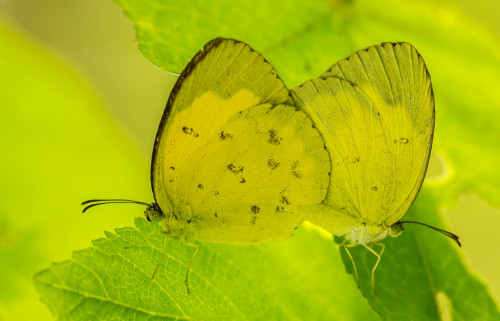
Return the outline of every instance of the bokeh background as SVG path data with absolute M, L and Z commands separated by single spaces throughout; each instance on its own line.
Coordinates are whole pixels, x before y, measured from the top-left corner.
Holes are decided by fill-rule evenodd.
M 0 59 L 0 128 L 1 154 L 0 203 L 0 320 L 52 320 L 48 309 L 40 303 L 32 281 L 32 275 L 52 262 L 65 260 L 71 256 L 72 251 L 90 246 L 92 240 L 103 236 L 103 231 L 133 224 L 133 218 L 142 214 L 142 207 L 126 206 L 112 206 L 82 215 L 80 202 L 86 199 L 121 197 L 147 201 L 152 200 L 149 178 L 150 155 L 156 130 L 167 98 L 176 76 L 162 70 L 142 57 L 136 45 L 133 25 L 112 0 L 0 0 Z M 492 208 L 475 194 L 465 194 L 443 211 L 452 231 L 461 237 L 464 255 L 470 267 L 488 284 L 497 301 L 500 296 L 500 257 L 496 248 L 500 241 L 500 209 Z M 497 47 L 500 43 L 500 1 L 473 2 L 464 0 L 438 2 L 443 15 L 460 13 L 466 19 L 480 26 Z M 433 155 L 428 177 L 430 181 L 439 179 L 447 170 L 437 155 Z M 58 85 L 45 84 L 31 78 L 33 72 L 44 73 Z M 38 61 L 48 62 L 54 69 L 40 70 L 36 65 Z M 498 84 L 492 83 L 490 91 L 498 91 Z M 18 96 L 17 102 L 9 101 L 8 96 Z

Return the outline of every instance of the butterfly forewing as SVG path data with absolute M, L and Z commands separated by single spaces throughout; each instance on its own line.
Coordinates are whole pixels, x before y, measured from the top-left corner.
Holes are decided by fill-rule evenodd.
M 286 207 L 321 202 L 326 194 L 330 164 L 322 137 L 304 113 L 287 104 L 291 102 L 289 92 L 272 67 L 261 55 L 242 42 L 228 39 L 216 39 L 205 46 L 203 50 L 194 57 L 180 77 L 171 95 L 157 135 L 152 167 L 153 188 L 156 200 L 165 213 L 172 213 L 180 220 L 187 220 L 196 224 L 196 238 L 204 240 L 241 243 L 256 242 L 287 237 L 303 219 L 298 215 L 293 215 Z
M 348 58 L 335 64 L 324 76 L 330 75 L 342 78 L 359 87 L 373 102 L 377 110 L 380 114 L 395 156 L 394 171 L 394 197 L 387 203 L 382 205 L 388 210 L 384 213 L 382 222 L 389 226 L 403 217 L 411 206 L 419 191 L 423 181 L 430 155 L 434 125 L 434 100 L 430 76 L 422 58 L 414 47 L 408 43 L 386 43 L 377 46 L 373 46 L 355 53 Z
M 394 191 L 394 158 L 380 116 L 367 96 L 358 88 L 343 80 L 333 77 L 328 77 L 324 79 L 320 78 L 309 81 L 294 90 L 295 97 L 299 104 L 309 113 L 314 114 L 318 128 L 324 135 L 332 163 L 332 170 L 331 181 L 325 202 L 340 216 L 349 216 L 354 218 L 358 221 L 366 221 L 373 212 L 380 212 L 381 206 L 391 198 Z M 333 225 L 340 224 L 337 218 L 332 219 Z M 331 226 L 329 230 L 335 228 Z

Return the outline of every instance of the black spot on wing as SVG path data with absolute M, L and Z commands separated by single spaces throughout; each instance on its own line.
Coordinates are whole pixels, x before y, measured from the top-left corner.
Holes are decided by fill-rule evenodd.
M 404 137 L 394 140 L 394 144 L 400 143 L 401 144 L 407 144 L 409 143 L 409 139 Z
M 236 166 L 233 164 L 229 164 L 227 167 L 229 171 L 230 171 L 234 174 L 239 178 L 239 183 L 246 183 L 246 181 L 244 177 L 242 175 L 244 168 L 243 166 Z
M 371 190 L 376 191 L 378 190 L 378 187 L 377 186 L 373 186 L 372 185 Z
M 279 203 L 286 205 L 289 205 L 290 203 L 288 198 L 285 194 L 287 190 L 287 188 L 284 188 L 284 189 L 280 191 L 280 196 Z
M 235 174 L 239 174 L 239 173 L 243 172 L 244 167 L 242 166 L 236 166 L 233 164 L 229 164 L 227 167 L 229 170 Z
M 198 184 L 198 188 L 203 189 L 204 189 L 204 186 L 202 184 Z
M 199 137 L 199 134 L 192 129 L 194 128 L 189 128 L 185 126 L 183 128 L 182 126 L 182 131 L 186 134 L 191 135 L 195 137 Z
M 359 157 L 351 157 L 348 155 L 347 155 L 344 160 L 346 164 L 354 164 L 359 162 L 360 161 Z
M 272 169 L 276 169 L 281 163 L 272 158 L 270 158 L 269 160 L 268 158 L 267 166 L 268 166 Z
M 284 194 L 280 194 L 281 197 L 279 202 L 282 204 L 289 205 L 290 203 L 288 199 Z
M 256 224 L 257 216 L 257 215 L 260 211 L 260 209 L 257 205 L 253 205 L 251 208 L 251 213 L 253 214 L 252 218 L 250 222 L 252 225 Z
M 223 131 L 222 130 L 219 136 L 219 140 L 224 141 L 230 139 L 234 138 L 233 137 L 233 135 L 229 133 L 227 133 Z
M 275 129 L 270 129 L 268 132 L 269 135 L 268 142 L 274 145 L 280 145 L 282 140 L 282 139 L 280 136 L 279 138 Z
M 254 205 L 251 207 L 251 213 L 256 214 L 258 214 L 260 212 L 260 208 L 258 206 Z
M 295 177 L 299 179 L 303 177 L 303 173 L 300 170 L 300 165 L 299 161 L 294 161 L 291 165 L 291 174 Z

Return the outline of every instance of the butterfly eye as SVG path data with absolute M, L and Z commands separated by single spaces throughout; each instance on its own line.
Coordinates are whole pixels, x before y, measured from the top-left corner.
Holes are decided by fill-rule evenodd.
M 151 203 L 146 209 L 144 214 L 145 214 L 146 219 L 151 222 L 158 222 L 162 220 L 165 216 L 165 215 L 160 208 L 156 203 Z
M 402 234 L 402 233 L 404 230 L 402 223 L 399 222 L 392 225 L 389 230 L 389 235 L 392 237 L 397 237 Z

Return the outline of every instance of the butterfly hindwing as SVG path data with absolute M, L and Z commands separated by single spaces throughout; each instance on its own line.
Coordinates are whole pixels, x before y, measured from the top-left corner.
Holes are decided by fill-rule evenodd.
M 373 104 L 361 90 L 348 82 L 334 77 L 327 77 L 310 80 L 299 87 L 293 89 L 296 101 L 316 120 L 317 127 L 323 134 L 329 151 L 332 164 L 331 181 L 325 203 L 336 212 L 329 215 L 334 225 L 345 223 L 343 216 L 354 218 L 357 222 L 364 221 L 372 211 L 380 211 L 380 204 L 388 203 L 394 191 L 393 176 L 394 160 L 381 120 Z M 336 230 L 331 225 L 328 230 Z M 317 222 L 318 218 L 310 220 Z M 379 208 L 375 207 L 378 203 Z
M 308 113 L 324 136 L 332 158 L 332 178 L 326 202 L 336 211 L 356 217 L 359 221 L 379 225 L 390 226 L 402 218 L 406 213 L 416 197 L 422 184 L 430 154 L 434 124 L 434 102 L 430 78 L 424 63 L 417 51 L 409 43 L 383 43 L 357 52 L 333 65 L 321 78 L 310 81 L 292 90 L 297 104 Z

